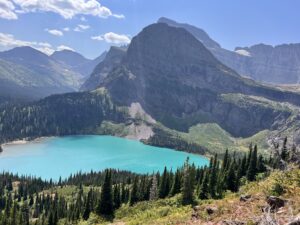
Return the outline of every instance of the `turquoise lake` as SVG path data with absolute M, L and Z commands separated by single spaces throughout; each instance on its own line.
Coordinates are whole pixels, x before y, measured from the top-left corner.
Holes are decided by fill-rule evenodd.
M 208 164 L 208 160 L 201 156 L 173 150 L 169 149 L 150 146 L 137 141 L 121 138 L 109 136 L 99 136 L 89 135 L 87 136 L 71 136 L 47 138 L 37 142 L 31 142 L 24 144 L 7 145 L 3 146 L 4 150 L 0 155 L 0 171 L 7 171 L 24 175 L 31 175 L 47 179 L 51 179 L 57 180 L 60 176 L 64 178 L 79 171 L 85 172 L 102 170 L 106 168 L 114 168 L 122 170 L 127 170 L 139 173 L 151 173 L 154 171 L 162 171 L 166 165 L 169 169 L 175 169 L 183 164 L 188 156 L 191 162 L 198 166 L 203 166 Z

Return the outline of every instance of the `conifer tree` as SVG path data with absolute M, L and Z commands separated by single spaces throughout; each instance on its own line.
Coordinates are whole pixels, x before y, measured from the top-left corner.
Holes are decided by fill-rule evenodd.
M 131 206 L 135 204 L 138 200 L 139 199 L 138 196 L 138 179 L 139 178 L 135 177 L 132 187 L 130 195 L 130 200 L 129 202 Z
M 157 200 L 158 198 L 158 189 L 157 178 L 155 174 L 153 174 L 152 178 L 152 182 L 150 190 L 150 200 Z
M 253 148 L 252 143 L 249 145 L 249 152 L 246 163 L 246 169 L 248 169 L 250 164 L 250 162 L 252 155 Z
M 217 177 L 217 168 L 218 170 L 217 166 L 218 162 L 217 164 L 217 153 L 214 157 L 213 162 L 210 169 L 208 170 L 210 170 L 209 183 L 208 187 L 210 194 L 211 197 L 214 198 L 216 194 Z
M 168 178 L 168 174 L 167 169 L 165 166 L 164 171 L 161 177 L 159 188 L 159 198 L 165 198 L 168 194 L 168 188 L 167 190 L 168 180 L 167 182 Z
M 249 162 L 249 166 L 247 172 L 247 178 L 249 181 L 253 181 L 255 178 L 255 177 L 257 170 L 257 148 L 256 144 L 252 153 L 251 152 L 251 157 Z
M 288 159 L 288 155 L 287 144 L 287 138 L 286 136 L 283 142 L 283 145 L 281 151 L 281 159 L 285 161 Z
M 227 169 L 228 159 L 229 158 L 228 149 L 226 149 L 224 156 L 222 167 L 223 171 Z
M 29 225 L 29 208 L 27 202 L 26 202 L 22 205 L 21 209 L 20 222 L 20 224 L 25 225 Z
M 202 199 L 208 199 L 209 190 L 208 190 L 209 174 L 209 170 L 207 169 L 204 174 L 204 177 L 202 183 L 200 187 L 199 198 Z
M 97 213 L 101 215 L 109 215 L 113 214 L 113 206 L 112 191 L 111 172 L 110 170 L 106 170 L 105 173 L 105 177 L 104 182 L 101 188 L 101 194 L 97 209 Z
M 262 155 L 259 155 L 257 163 L 257 172 L 261 173 L 266 171 L 266 168 L 264 160 Z
M 114 196 L 113 194 L 114 202 L 114 208 L 117 209 L 119 208 L 121 204 L 121 200 L 120 191 L 119 185 L 115 185 L 114 190 Z
M 174 176 L 172 187 L 171 190 L 170 195 L 173 196 L 179 193 L 180 193 L 181 187 L 181 175 L 179 170 L 177 169 L 175 174 L 175 178 Z
M 92 209 L 92 189 L 90 189 L 88 193 L 85 205 L 84 211 L 82 216 L 84 220 L 88 220 L 88 219 L 90 215 L 90 213 Z
M 183 173 L 182 194 L 182 204 L 185 205 L 192 204 L 194 199 L 193 197 L 194 189 L 193 182 L 194 182 L 191 177 L 189 161 L 189 158 L 187 158 L 187 159 L 184 166 Z
M 228 189 L 233 192 L 237 191 L 236 184 L 237 184 L 236 180 L 235 167 L 234 163 L 232 162 L 230 166 L 228 172 L 227 170 L 226 183 L 227 189 Z

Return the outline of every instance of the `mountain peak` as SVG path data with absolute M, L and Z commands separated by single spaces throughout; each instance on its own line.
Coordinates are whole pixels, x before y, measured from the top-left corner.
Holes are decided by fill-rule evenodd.
M 21 63 L 19 64 L 23 64 L 26 62 L 31 62 L 37 64 L 43 65 L 48 64 L 49 58 L 49 56 L 38 50 L 29 46 L 20 46 L 22 47 L 18 47 L 2 52 L 0 52 L 0 58 L 11 61 Z
M 36 49 L 29 46 L 19 46 L 21 47 L 16 47 L 12 49 L 5 51 L 1 52 L 0 54 L 3 55 L 10 56 L 8 55 L 13 55 L 24 56 L 35 55 L 39 55 L 44 57 L 48 57 L 47 55 L 40 51 Z
M 183 28 L 187 30 L 189 32 L 196 38 L 204 44 L 207 48 L 211 48 L 216 49 L 221 48 L 220 44 L 219 44 L 210 37 L 204 30 L 194 26 L 190 25 L 186 23 L 179 23 L 171 19 L 165 17 L 161 17 L 157 22 L 158 23 L 164 23 L 169 25 L 170 26 Z
M 90 61 L 90 60 L 81 55 L 81 54 L 71 50 L 64 49 L 64 50 L 59 51 L 55 51 L 50 57 L 56 60 L 64 63 L 67 65 L 71 66 L 71 67 L 86 63 Z
M 148 26 L 141 31 L 138 35 L 133 38 L 128 50 L 126 59 L 131 62 L 135 64 L 141 63 L 141 61 L 145 62 L 154 59 L 158 59 L 167 63 L 171 62 L 176 62 L 180 64 L 190 64 L 197 63 L 200 61 L 204 61 L 208 62 L 212 61 L 216 61 L 213 55 L 206 49 L 202 43 L 197 40 L 194 36 L 184 29 L 176 27 L 163 23 L 157 23 Z M 167 48 L 167 51 L 163 50 Z

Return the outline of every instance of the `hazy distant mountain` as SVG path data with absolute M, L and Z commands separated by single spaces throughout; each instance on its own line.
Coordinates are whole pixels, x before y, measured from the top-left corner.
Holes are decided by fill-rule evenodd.
M 234 65 L 241 74 L 251 74 L 253 78 L 259 81 L 271 82 L 278 83 L 300 83 L 300 44 L 285 44 L 276 46 L 272 46 L 263 44 L 260 44 L 249 47 L 243 48 L 236 48 L 235 50 L 242 53 L 247 55 L 247 57 L 243 57 L 243 60 L 235 62 L 235 65 Z
M 56 59 L 54 60 L 60 61 L 72 67 L 87 63 L 91 61 L 80 54 L 76 52 L 69 50 L 62 50 L 60 51 L 55 51 L 51 56 L 51 58 Z
M 292 44 L 286 45 L 286 44 L 273 47 L 268 45 L 261 44 L 253 46 L 249 48 L 236 48 L 235 51 L 231 51 L 224 49 L 216 42 L 209 37 L 206 32 L 199 28 L 188 24 L 178 23 L 172 20 L 165 18 L 161 18 L 157 21 L 160 23 L 165 23 L 171 26 L 184 28 L 196 37 L 200 41 L 223 63 L 236 71 L 242 75 L 250 77 L 258 81 L 273 83 L 284 83 L 291 84 L 300 82 L 300 44 Z
M 70 69 L 82 75 L 83 78 L 86 78 L 91 74 L 95 67 L 97 65 L 104 59 L 107 52 L 106 51 L 103 53 L 98 57 L 92 60 L 86 58 L 80 54 L 76 52 L 69 50 L 63 50 L 61 51 L 55 51 L 50 57 L 54 59 L 61 62 L 70 67 Z
M 0 52 L 0 76 L 1 84 L 0 95 L 22 98 L 40 98 L 55 93 L 61 93 L 79 90 L 81 75 L 69 69 L 67 66 L 43 53 L 30 47 L 18 47 L 11 50 L 3 52 Z
M 81 90 L 93 90 L 97 88 L 102 82 L 105 77 L 121 62 L 122 58 L 125 54 L 126 52 L 126 48 L 122 47 L 118 47 L 112 46 L 105 56 L 105 57 L 94 69 L 90 76 L 81 87 Z

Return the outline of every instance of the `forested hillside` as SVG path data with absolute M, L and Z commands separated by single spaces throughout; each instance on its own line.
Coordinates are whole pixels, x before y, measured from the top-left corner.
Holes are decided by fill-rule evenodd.
M 113 104 L 108 96 L 104 92 L 94 92 L 89 93 L 87 92 L 81 93 L 71 93 L 58 96 L 56 95 L 51 96 L 32 104 L 20 105 L 10 105 L 3 107 L 0 116 L 0 130 L 1 134 L 0 138 L 0 142 L 3 142 L 20 138 L 33 138 L 43 136 L 65 135 L 72 134 L 83 134 L 92 132 L 94 128 L 100 125 L 103 120 L 112 120 L 116 122 L 124 121 L 124 113 L 118 111 L 117 107 Z
M 279 196 L 291 189 L 290 185 L 296 185 L 294 190 L 299 191 L 299 170 L 295 169 L 290 163 L 299 163 L 299 152 L 293 148 L 288 148 L 286 139 L 282 145 L 278 146 L 271 158 L 264 158 L 258 154 L 257 146 L 250 146 L 248 153 L 241 157 L 237 157 L 227 152 L 221 160 L 217 155 L 211 158 L 209 166 L 198 168 L 194 165 L 189 164 L 188 158 L 183 166 L 175 171 L 165 169 L 163 173 L 157 173 L 141 175 L 110 169 L 100 172 L 80 173 L 72 175 L 68 178 L 55 181 L 43 181 L 37 178 L 21 177 L 7 173 L 1 173 L 0 220 L 2 224 L 16 225 L 31 224 L 83 224 L 87 223 L 98 224 L 105 224 L 109 222 L 125 222 L 129 224 L 149 224 L 153 223 L 160 224 L 166 224 L 164 218 L 173 223 L 182 224 L 192 221 L 197 224 L 202 224 L 206 221 L 228 220 L 237 218 L 241 215 L 233 216 L 231 211 L 226 210 L 222 211 L 222 207 L 226 207 L 225 203 L 230 198 L 235 201 L 237 194 L 232 193 L 254 193 L 252 186 L 261 184 L 266 186 L 268 193 Z M 267 201 L 264 206 L 273 213 L 270 218 L 277 212 L 279 207 L 272 202 Z M 240 199 L 246 208 L 248 202 L 256 201 L 252 195 L 243 195 Z M 255 216 L 244 218 L 245 222 L 255 221 Z M 268 198 L 276 199 L 284 206 L 280 197 L 269 196 Z M 275 174 L 281 173 L 281 180 L 276 180 Z M 291 210 L 297 210 L 297 204 L 291 204 Z M 285 170 L 290 167 L 289 172 L 277 172 L 281 170 Z M 288 183 L 281 183 L 289 177 Z M 261 194 L 258 189 L 254 195 Z M 266 184 L 272 180 L 273 185 Z M 259 200 L 263 200 L 260 195 Z M 293 199 L 299 203 L 298 199 Z

